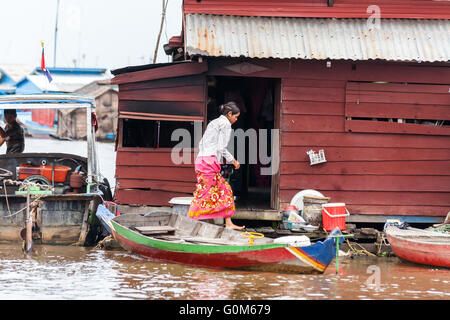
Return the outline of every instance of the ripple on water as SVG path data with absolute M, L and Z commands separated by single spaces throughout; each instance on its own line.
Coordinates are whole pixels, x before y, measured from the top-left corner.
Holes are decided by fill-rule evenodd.
M 7 299 L 181 299 L 204 300 L 257 299 L 309 300 L 332 299 L 450 299 L 450 270 L 422 268 L 401 263 L 398 259 L 387 258 L 367 259 L 350 259 L 341 265 L 337 276 L 331 267 L 323 275 L 303 275 L 231 271 L 198 268 L 152 261 L 123 251 L 106 251 L 90 248 L 51 246 L 36 246 L 35 251 L 30 258 L 24 257 L 20 250 L 20 246 L 0 244 L 0 299 Z M 379 288 L 367 286 L 366 281 L 372 274 L 366 271 L 370 265 L 377 265 L 380 269 L 380 284 Z

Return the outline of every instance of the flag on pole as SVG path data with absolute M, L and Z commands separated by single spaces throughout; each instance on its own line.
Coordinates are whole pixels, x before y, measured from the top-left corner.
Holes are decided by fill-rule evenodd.
M 45 42 L 41 41 L 42 49 L 41 65 L 41 69 L 45 74 L 46 75 L 49 82 L 51 82 L 53 80 L 50 73 L 46 68 L 45 66 L 44 49 L 44 43 Z

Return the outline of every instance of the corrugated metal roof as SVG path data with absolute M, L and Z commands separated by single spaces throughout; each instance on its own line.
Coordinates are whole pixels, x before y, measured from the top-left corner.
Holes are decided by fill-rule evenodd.
M 186 14 L 186 33 L 185 37 L 187 53 L 193 55 L 261 58 L 336 59 L 364 60 L 377 59 L 396 61 L 420 61 L 424 62 L 445 61 L 450 61 L 450 20 L 383 19 L 382 18 L 379 27 L 370 29 L 367 19 L 301 18 L 223 16 L 219 15 Z
M 81 94 L 90 95 L 96 97 L 96 98 L 108 91 L 111 90 L 118 92 L 118 86 L 116 85 L 112 85 L 98 84 L 98 81 L 92 81 L 92 82 L 74 91 L 74 93 Z
M 10 77 L 12 81 L 17 82 L 19 81 L 32 72 L 35 68 L 31 66 L 27 65 L 17 64 L 0 64 L 0 73 L 4 72 L 6 75 Z
M 29 88 L 25 88 L 24 86 L 27 81 L 31 82 L 42 92 L 66 92 L 71 93 L 94 81 L 103 80 L 111 77 L 105 73 L 90 73 L 86 74 L 74 73 L 63 73 L 55 72 L 51 74 L 53 81 L 49 82 L 46 76 L 37 68 L 35 71 L 20 82 L 17 85 L 16 93 L 20 94 L 29 93 L 36 93 L 29 91 Z

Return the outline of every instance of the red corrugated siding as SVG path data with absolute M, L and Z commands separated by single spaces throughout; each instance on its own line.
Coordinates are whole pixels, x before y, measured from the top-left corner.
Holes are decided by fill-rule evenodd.
M 261 16 L 292 17 L 349 18 L 367 18 L 372 14 L 367 12 L 369 6 L 374 5 L 379 6 L 382 18 L 405 18 L 428 19 L 450 19 L 450 1 L 418 0 L 335 0 L 333 7 L 328 7 L 326 0 L 257 0 L 252 1 L 222 0 L 184 0 L 184 13 L 192 13 L 226 15 Z

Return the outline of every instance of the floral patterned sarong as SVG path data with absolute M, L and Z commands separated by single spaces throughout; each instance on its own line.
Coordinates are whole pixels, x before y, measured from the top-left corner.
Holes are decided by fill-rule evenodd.
M 191 203 L 188 216 L 194 219 L 203 219 L 224 218 L 231 217 L 235 212 L 235 207 L 232 190 L 228 182 L 221 176 L 220 172 L 221 168 L 216 156 L 200 156 L 196 158 L 195 169 L 197 176 L 196 191 L 193 193 L 194 199 Z

